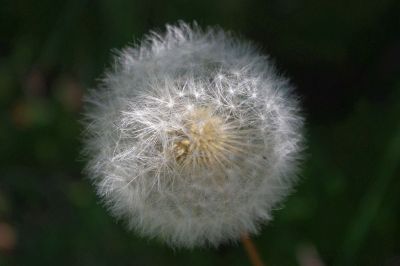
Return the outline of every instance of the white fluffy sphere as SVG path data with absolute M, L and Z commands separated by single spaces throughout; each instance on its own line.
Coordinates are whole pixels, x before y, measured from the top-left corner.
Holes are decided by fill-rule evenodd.
M 195 24 L 191 26 L 182 22 L 175 26 L 168 26 L 164 34 L 151 33 L 138 45 L 124 49 L 115 58 L 115 67 L 107 72 L 101 86 L 88 95 L 86 118 L 87 135 L 85 145 L 89 159 L 88 174 L 96 186 L 98 193 L 114 216 L 126 221 L 129 227 L 146 236 L 159 238 L 171 245 L 189 247 L 208 245 L 216 246 L 223 242 L 239 239 L 242 233 L 256 234 L 261 224 L 271 219 L 271 212 L 288 193 L 296 179 L 296 168 L 302 146 L 302 128 L 303 120 L 300 115 L 297 101 L 291 94 L 292 88 L 287 79 L 277 74 L 274 67 L 266 56 L 260 54 L 251 43 L 238 39 L 220 29 L 214 28 L 202 30 Z

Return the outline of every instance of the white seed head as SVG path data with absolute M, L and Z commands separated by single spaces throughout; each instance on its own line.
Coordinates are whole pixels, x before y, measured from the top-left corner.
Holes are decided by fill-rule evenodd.
M 150 33 L 140 45 L 126 48 L 117 54 L 114 68 L 107 72 L 101 86 L 87 95 L 86 127 L 87 131 L 85 146 L 89 158 L 88 173 L 96 186 L 98 193 L 113 215 L 127 222 L 128 226 L 143 235 L 160 238 L 172 246 L 190 247 L 208 245 L 216 246 L 221 243 L 239 239 L 242 233 L 257 233 L 261 224 L 271 220 L 271 212 L 289 192 L 296 177 L 296 170 L 302 147 L 302 131 L 303 120 L 299 113 L 297 101 L 291 93 L 292 88 L 287 79 L 279 75 L 267 57 L 260 54 L 251 43 L 240 40 L 218 28 L 201 29 L 195 24 L 189 25 L 182 22 L 175 26 L 168 26 L 165 34 Z

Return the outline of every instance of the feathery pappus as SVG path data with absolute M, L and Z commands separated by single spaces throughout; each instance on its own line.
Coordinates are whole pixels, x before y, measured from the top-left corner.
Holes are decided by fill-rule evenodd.
M 238 240 L 242 233 L 256 234 L 262 225 L 272 219 L 271 213 L 290 191 L 297 179 L 296 174 L 303 147 L 302 127 L 303 123 L 298 101 L 288 80 L 279 74 L 269 58 L 261 53 L 252 43 L 241 39 L 217 27 L 202 29 L 195 23 L 191 25 L 181 22 L 175 25 L 167 25 L 164 33 L 151 32 L 139 44 L 127 47 L 115 55 L 115 65 L 105 73 L 102 83 L 86 96 L 85 124 L 86 128 L 85 149 L 88 160 L 87 173 L 95 185 L 99 196 L 114 216 L 126 222 L 129 228 L 144 236 L 158 238 L 175 247 L 217 246 L 221 243 Z

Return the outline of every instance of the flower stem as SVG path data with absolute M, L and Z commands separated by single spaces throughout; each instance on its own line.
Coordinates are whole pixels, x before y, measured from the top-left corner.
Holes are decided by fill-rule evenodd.
M 265 266 L 259 254 L 255 245 L 251 239 L 248 235 L 249 234 L 242 234 L 241 239 L 241 241 L 251 262 L 252 265 L 255 266 Z

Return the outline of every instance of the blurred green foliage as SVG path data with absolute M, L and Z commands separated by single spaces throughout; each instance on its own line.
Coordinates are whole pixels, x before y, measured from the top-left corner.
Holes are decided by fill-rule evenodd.
M 111 65 L 111 50 L 138 41 L 149 29 L 161 29 L 165 23 L 173 23 L 180 19 L 187 21 L 197 20 L 202 26 L 218 24 L 256 42 L 265 52 L 270 54 L 298 87 L 307 120 L 307 135 L 308 147 L 299 185 L 280 210 L 275 212 L 275 220 L 263 228 L 262 234 L 254 239 L 267 265 L 313 265 L 306 262 L 316 257 L 327 265 L 400 265 L 400 99 L 400 3 L 395 0 L 346 1 L 288 0 L 274 1 L 240 0 L 168 1 L 44 0 L 40 1 L 2 0 L 0 5 L 0 261 L 1 265 L 250 265 L 241 245 L 224 246 L 218 249 L 172 250 L 156 241 L 138 238 L 109 216 L 98 200 L 92 187 L 82 172 L 85 162 L 81 155 L 81 98 L 87 88 L 94 87 L 104 68 Z

